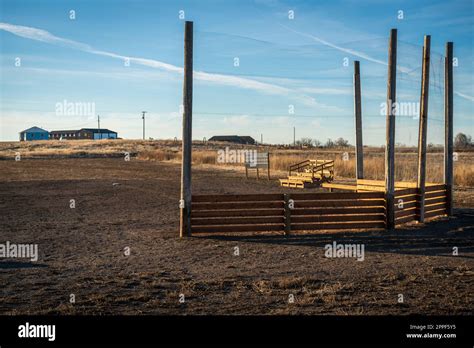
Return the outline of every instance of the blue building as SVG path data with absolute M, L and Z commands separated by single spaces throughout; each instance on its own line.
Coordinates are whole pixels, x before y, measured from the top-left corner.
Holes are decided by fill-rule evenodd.
M 20 141 L 27 141 L 44 140 L 48 140 L 49 138 L 49 132 L 41 128 L 34 126 L 19 133 L 20 135 Z

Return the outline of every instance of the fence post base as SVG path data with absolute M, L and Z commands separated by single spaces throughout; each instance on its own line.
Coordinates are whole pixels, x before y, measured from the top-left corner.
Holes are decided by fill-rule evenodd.
M 394 229 L 395 227 L 394 205 L 394 197 L 391 193 L 386 193 L 386 229 L 390 231 Z

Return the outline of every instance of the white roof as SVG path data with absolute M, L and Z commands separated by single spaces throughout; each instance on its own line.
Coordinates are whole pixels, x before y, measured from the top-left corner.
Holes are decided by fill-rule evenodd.
M 44 132 L 49 133 L 48 131 L 43 129 L 36 126 L 32 127 L 21 132 L 22 133 L 28 132 L 29 133 L 33 133 Z

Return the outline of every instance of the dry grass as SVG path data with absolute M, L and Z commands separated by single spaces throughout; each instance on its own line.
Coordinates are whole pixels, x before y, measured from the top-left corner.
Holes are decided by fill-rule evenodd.
M 286 171 L 291 164 L 297 163 L 309 158 L 326 159 L 335 161 L 335 171 L 336 177 L 343 178 L 355 178 L 355 159 L 353 153 L 349 153 L 349 160 L 344 160 L 342 155 L 344 151 L 337 152 L 315 152 L 309 153 L 302 151 L 297 154 L 288 154 L 277 152 L 272 154 L 271 169 L 279 171 Z M 395 176 L 397 181 L 416 181 L 417 175 L 417 156 L 415 152 L 408 152 L 404 151 L 397 153 L 396 158 Z M 474 159 L 471 153 L 459 153 L 459 159 L 454 162 L 454 180 L 457 185 L 468 186 L 474 186 Z M 367 179 L 384 180 L 384 154 L 381 150 L 378 152 L 370 152 L 365 154 L 364 163 L 364 172 Z M 428 153 L 427 166 L 427 180 L 430 182 L 442 182 L 444 170 L 443 163 L 443 154 L 438 152 Z
M 122 157 L 126 153 L 141 160 L 154 161 L 169 161 L 177 163 L 181 161 L 181 143 L 171 140 L 103 140 L 99 141 L 83 140 L 69 141 L 8 142 L 0 143 L 0 158 L 9 159 L 14 158 L 16 153 L 20 153 L 23 158 L 72 157 Z M 355 168 L 354 152 L 353 148 L 328 150 L 324 149 L 286 149 L 278 147 L 261 147 L 257 151 L 271 151 L 271 170 L 279 175 L 284 175 L 290 165 L 309 159 L 326 159 L 335 161 L 335 173 L 337 178 L 354 178 Z M 210 143 L 206 144 L 196 141 L 193 145 L 193 164 L 242 167 L 242 163 L 232 164 L 217 164 L 217 150 L 224 149 L 227 145 L 232 149 L 240 149 L 244 146 L 216 143 Z M 396 181 L 415 181 L 417 176 L 417 163 L 416 148 L 411 148 L 402 147 L 397 149 L 396 162 Z M 474 158 L 471 152 L 460 152 L 454 164 L 454 177 L 456 185 L 467 186 L 474 186 Z M 364 149 L 364 169 L 366 178 L 380 180 L 384 178 L 384 153 L 382 148 L 369 147 Z M 427 178 L 428 182 L 443 182 L 443 153 L 436 149 L 429 149 L 428 157 Z M 345 151 L 349 154 L 349 160 L 345 161 L 342 156 Z
M 13 158 L 16 153 L 20 153 L 22 158 L 53 157 L 83 157 L 114 156 L 112 157 L 123 156 L 126 152 L 133 156 L 142 153 L 151 153 L 157 150 L 164 150 L 173 152 L 179 152 L 180 148 L 179 144 L 173 141 L 165 140 L 149 141 L 151 140 L 128 140 L 119 139 L 115 140 L 83 140 L 65 141 L 53 140 L 29 142 L 0 142 L 0 159 L 5 158 Z
M 179 152 L 163 149 L 150 150 L 148 149 L 142 151 L 138 153 L 138 158 L 142 160 L 164 161 L 172 161 L 179 160 L 181 156 Z
M 471 165 L 464 165 L 460 164 L 462 165 L 455 165 L 454 170 L 454 182 L 459 185 L 468 186 L 474 186 L 474 167 L 471 163 Z

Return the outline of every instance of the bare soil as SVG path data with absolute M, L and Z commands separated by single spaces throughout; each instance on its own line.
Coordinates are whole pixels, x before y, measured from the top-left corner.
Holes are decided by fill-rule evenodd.
M 0 243 L 38 243 L 40 257 L 37 263 L 19 259 L 0 259 L 0 314 L 339 314 L 359 315 L 410 314 L 472 314 L 474 306 L 474 216 L 473 189 L 465 188 L 456 192 L 456 210 L 453 218 L 421 225 L 413 225 L 393 232 L 379 231 L 337 232 L 284 236 L 277 234 L 234 236 L 230 235 L 194 237 L 180 240 L 178 236 L 179 164 L 104 158 L 90 159 L 59 159 L 0 161 Z M 251 193 L 284 192 L 289 189 L 279 187 L 276 181 L 245 179 L 242 172 L 199 166 L 193 169 L 193 193 Z M 325 258 L 324 246 L 334 241 L 341 243 L 364 243 L 365 259 L 361 262 L 351 258 Z M 76 208 L 70 209 L 70 199 L 75 199 Z M 75 304 L 70 303 L 70 294 L 75 294 Z M 459 255 L 453 256 L 453 247 L 458 247 Z M 239 248 L 240 256 L 234 256 L 235 247 Z M 131 253 L 127 257 L 123 251 L 128 247 Z M 184 304 L 179 301 L 180 294 L 184 294 Z M 294 296 L 294 303 L 289 303 L 290 294 Z M 398 302 L 399 294 L 403 295 L 403 303 Z

